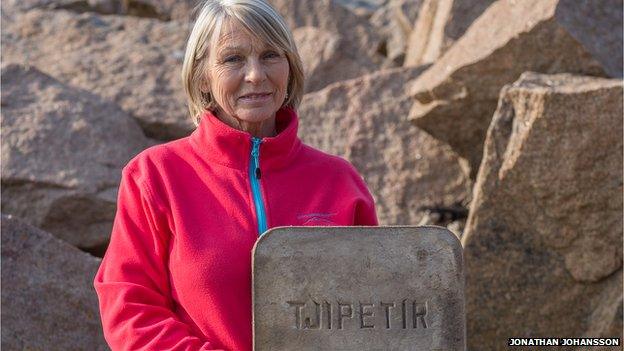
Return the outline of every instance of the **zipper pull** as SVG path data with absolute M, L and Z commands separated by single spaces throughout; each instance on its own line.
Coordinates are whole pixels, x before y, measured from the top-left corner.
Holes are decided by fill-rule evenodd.
M 255 175 L 256 179 L 261 179 L 261 173 L 259 165 L 259 147 L 261 143 L 261 139 L 254 137 L 252 139 L 253 146 L 252 147 L 252 155 L 254 163 Z

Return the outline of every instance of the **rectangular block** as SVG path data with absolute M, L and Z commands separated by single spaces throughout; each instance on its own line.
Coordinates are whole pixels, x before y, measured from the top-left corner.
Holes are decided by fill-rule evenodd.
M 253 252 L 253 293 L 254 351 L 272 350 L 410 350 L 453 351 L 465 349 L 464 275 L 461 245 L 455 235 L 442 227 L 290 227 L 274 228 L 259 239 Z

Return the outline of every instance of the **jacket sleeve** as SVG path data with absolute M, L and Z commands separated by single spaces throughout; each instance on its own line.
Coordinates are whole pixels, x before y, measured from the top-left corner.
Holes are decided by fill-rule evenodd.
M 375 201 L 362 177 L 352 165 L 352 170 L 356 185 L 360 192 L 363 198 L 364 199 L 357 202 L 356 206 L 354 220 L 354 226 L 379 226 L 375 206 Z
M 377 216 L 375 210 L 374 201 L 364 203 L 360 204 L 356 210 L 355 221 L 354 225 L 359 226 L 379 226 Z
M 94 285 L 99 301 L 99 305 L 105 339 L 113 350 L 212 350 L 210 343 L 193 333 L 190 326 L 180 321 L 173 311 L 166 260 L 169 232 L 165 228 L 163 215 L 158 215 L 158 204 L 154 202 L 145 184 L 139 184 L 127 166 L 122 173 L 122 179 L 119 189 L 117 209 L 109 246 L 94 279 Z

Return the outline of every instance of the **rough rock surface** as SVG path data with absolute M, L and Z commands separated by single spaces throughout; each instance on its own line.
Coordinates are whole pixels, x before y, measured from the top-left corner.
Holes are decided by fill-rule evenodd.
M 121 0 L 122 6 L 120 14 L 132 15 L 142 17 L 151 17 L 163 20 L 167 20 L 190 21 L 195 7 L 201 0 Z M 111 1 L 109 0 L 90 0 L 93 1 Z M 119 0 L 115 0 L 114 2 L 119 2 Z
M 62 9 L 80 13 L 87 12 L 94 12 L 102 14 L 112 14 L 136 16 L 140 17 L 155 18 L 161 20 L 169 20 L 174 19 L 184 21 L 189 21 L 194 7 L 200 0 L 4 0 L 2 4 L 3 9 L 11 11 L 27 11 L 35 8 L 51 10 L 58 10 Z
M 64 9 L 77 12 L 94 11 L 105 13 L 114 13 L 120 9 L 120 7 L 117 8 L 109 6 L 114 2 L 108 0 L 106 6 L 97 6 L 96 1 L 100 3 L 102 1 L 94 0 L 16 0 L 4 0 L 1 4 L 3 11 L 13 12 L 18 11 L 27 11 L 36 8 L 51 10 L 55 10 Z
M 502 0 L 489 7 L 481 17 L 477 19 L 462 38 L 432 66 L 415 80 L 411 87 L 411 93 L 416 100 L 409 116 L 417 125 L 439 139 L 449 143 L 458 154 L 468 159 L 472 168 L 472 176 L 476 174 L 482 155 L 482 146 L 486 131 L 496 106 L 499 91 L 503 86 L 516 80 L 522 72 L 531 71 L 546 73 L 581 73 L 591 75 L 606 75 L 615 61 L 622 63 L 621 20 L 617 18 L 621 7 L 622 0 L 607 0 L 600 2 L 602 11 L 595 10 L 579 15 L 576 1 L 554 0 L 532 0 L 520 1 Z M 589 1 L 584 7 L 598 6 L 598 2 Z M 607 62 L 601 58 L 605 53 L 612 56 Z M 602 50 L 599 55 L 593 54 L 594 50 Z M 603 44 L 598 49 L 595 42 Z
M 115 102 L 139 121 L 147 136 L 161 140 L 169 140 L 187 135 L 194 128 L 185 103 L 180 75 L 188 26 L 177 21 L 163 22 L 158 20 L 132 17 L 107 16 L 91 13 L 78 14 L 64 10 L 50 11 L 35 9 L 25 13 L 15 13 L 10 16 L 3 17 L 2 34 L 3 48 L 1 61 L 22 63 L 33 65 L 61 81 L 90 91 Z
M 338 49 L 343 56 L 349 57 L 370 72 L 379 66 L 384 57 L 378 53 L 381 43 L 381 38 L 375 31 L 374 27 L 364 18 L 359 16 L 332 0 L 299 1 L 283 0 L 269 0 L 276 10 L 283 16 L 290 28 L 294 30 L 300 27 L 315 27 L 340 37 Z
M 316 27 L 340 34 L 349 36 L 356 39 L 359 44 L 370 44 L 366 41 L 372 37 L 375 39 L 379 39 L 374 33 L 373 27 L 363 18 L 355 14 L 333 0 L 302 1 L 280 0 L 267 0 L 284 18 L 291 29 L 307 26 L 311 26 Z
M 1 343 L 2 350 L 109 350 L 103 337 L 98 308 L 98 301 L 92 286 L 93 279 L 100 262 L 99 259 L 81 251 L 47 233 L 14 218 L 3 214 L 1 218 L 2 291 L 1 296 L 2 303 L 1 316 L 2 320 Z
M 299 109 L 300 119 L 300 135 L 304 142 L 327 152 L 341 156 L 351 161 L 364 177 L 375 198 L 380 222 L 384 224 L 419 224 L 427 214 L 426 206 L 444 205 L 448 206 L 469 201 L 471 186 L 464 161 L 457 157 L 448 147 L 412 125 L 406 118 L 411 102 L 404 89 L 405 83 L 422 72 L 422 68 L 400 68 L 382 71 L 355 79 L 333 84 L 320 91 L 305 96 Z
M 121 169 L 130 158 L 149 145 L 135 121 L 115 105 L 89 93 L 63 84 L 32 67 L 28 68 L 13 63 L 2 68 L 1 122 L 2 126 L 2 211 L 23 218 L 32 224 L 54 234 L 72 244 L 84 249 L 102 249 L 108 241 L 115 211 L 117 187 L 121 174 Z
M 354 78 L 368 73 L 375 70 L 377 66 L 364 56 L 362 52 L 354 52 L 345 50 L 346 45 L 345 38 L 338 34 L 315 27 L 300 27 L 294 30 L 293 34 L 299 53 L 304 65 L 305 81 L 305 91 L 309 92 L 318 90 L 334 82 Z
M 422 5 L 422 0 L 391 0 L 384 6 L 380 7 L 372 16 L 370 20 L 373 25 L 380 31 L 382 39 L 382 52 L 385 52 L 386 60 L 383 65 L 387 67 L 393 67 L 402 66 L 405 58 L 408 39 L 412 31 L 413 23 L 415 22 Z
M 469 349 L 499 350 L 510 335 L 538 337 L 561 336 L 622 337 L 622 137 L 622 81 L 566 74 L 542 75 L 529 72 L 522 75 L 518 81 L 503 89 L 498 107 L 487 134 L 484 157 L 475 186 L 474 198 L 463 239 L 467 276 L 467 305 Z
M 406 45 L 404 66 L 413 66 L 431 63 L 447 51 L 465 32 L 475 19 L 479 17 L 495 0 L 423 0 L 418 17 L 413 22 L 413 29 L 410 33 Z

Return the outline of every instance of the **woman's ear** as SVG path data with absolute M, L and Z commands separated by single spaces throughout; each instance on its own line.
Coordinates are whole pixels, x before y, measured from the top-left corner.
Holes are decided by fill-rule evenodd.
M 210 91 L 210 85 L 208 81 L 204 79 L 199 83 L 199 88 L 201 92 L 205 93 L 209 93 Z

